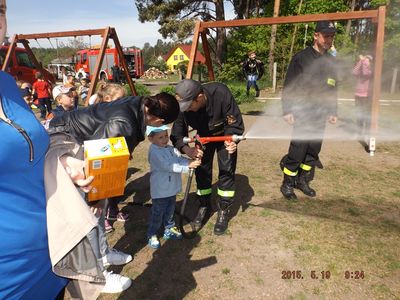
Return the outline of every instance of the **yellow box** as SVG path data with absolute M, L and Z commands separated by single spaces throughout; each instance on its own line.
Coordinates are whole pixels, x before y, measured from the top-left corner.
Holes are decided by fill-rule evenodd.
M 102 139 L 86 141 L 84 142 L 85 162 L 85 171 L 87 176 L 94 175 L 94 180 L 92 183 L 93 189 L 88 194 L 88 200 L 93 201 L 115 196 L 123 195 L 124 191 L 128 166 L 129 155 L 129 151 L 124 137 L 117 137 L 115 138 Z

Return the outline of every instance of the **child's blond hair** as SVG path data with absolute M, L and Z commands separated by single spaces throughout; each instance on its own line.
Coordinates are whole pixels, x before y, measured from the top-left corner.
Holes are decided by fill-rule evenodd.
M 104 97 L 108 96 L 112 99 L 113 99 L 119 94 L 123 95 L 122 96 L 122 97 L 126 95 L 126 91 L 124 87 L 122 85 L 113 83 L 105 83 L 100 85 L 98 90 L 97 93 L 97 98 L 95 103 L 99 103 L 104 102 Z

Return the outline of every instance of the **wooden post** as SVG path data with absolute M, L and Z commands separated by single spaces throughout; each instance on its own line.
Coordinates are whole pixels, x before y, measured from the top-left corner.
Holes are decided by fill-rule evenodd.
M 196 22 L 193 40 L 191 48 L 190 58 L 189 61 L 188 68 L 186 76 L 187 79 L 191 79 L 192 78 L 194 65 L 196 55 L 198 47 L 199 36 L 200 30 L 200 26 L 201 22 L 199 21 L 197 22 Z
M 116 48 L 123 68 L 124 68 L 124 72 L 129 86 L 131 90 L 132 95 L 136 96 L 137 94 L 136 90 L 133 83 L 129 73 L 128 67 L 125 60 L 123 51 L 120 43 L 115 30 L 113 27 L 111 31 L 111 36 L 114 42 Z
M 3 61 L 2 71 L 4 71 L 6 72 L 8 67 L 10 63 L 11 58 L 11 54 L 12 54 L 16 46 L 16 44 L 18 40 L 18 36 L 15 34 L 12 38 L 7 52 L 5 58 L 4 63 Z
M 378 132 L 379 101 L 381 90 L 381 81 L 383 58 L 384 32 L 386 6 L 380 6 L 378 10 L 377 31 L 376 43 L 375 50 L 375 58 L 374 79 L 373 83 L 372 104 L 371 116 L 370 141 L 370 153 L 372 157 L 374 155 L 375 147 L 375 137 Z
M 274 51 L 275 53 L 275 45 L 277 29 L 277 24 L 272 24 L 270 40 L 270 42 L 269 61 L 269 66 L 268 71 L 269 69 L 269 74 L 271 77 L 273 69 L 273 65 L 275 58 Z M 278 17 L 279 13 L 280 4 L 280 0 L 275 0 L 274 5 L 273 17 Z
M 214 81 L 215 79 L 212 63 L 209 48 L 208 43 L 206 30 L 203 30 L 201 33 L 202 43 L 206 61 L 206 65 L 208 70 L 208 76 L 210 81 Z
M 96 61 L 94 72 L 92 76 L 90 87 L 88 92 L 87 99 L 89 99 L 94 93 L 98 80 L 98 78 L 104 57 L 108 42 L 110 34 L 111 28 L 107 27 L 104 32 L 103 36 L 103 40 L 101 45 L 99 54 Z

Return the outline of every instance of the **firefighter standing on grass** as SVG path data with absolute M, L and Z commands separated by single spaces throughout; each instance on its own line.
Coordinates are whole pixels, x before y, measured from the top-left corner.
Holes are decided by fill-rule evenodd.
M 235 184 L 234 180 L 237 158 L 237 146 L 235 142 L 216 142 L 205 144 L 204 151 L 184 144 L 183 138 L 188 136 L 188 127 L 195 129 L 200 137 L 232 135 L 242 135 L 244 131 L 244 126 L 241 114 L 233 96 L 227 87 L 220 83 L 209 83 L 202 85 L 197 81 L 189 79 L 184 79 L 176 85 L 176 97 L 179 103 L 181 112 L 174 123 L 171 134 L 171 140 L 175 147 L 192 158 L 202 157 L 202 165 L 195 169 L 197 188 L 197 197 L 200 202 L 200 207 L 197 215 L 193 223 L 197 231 L 201 227 L 204 221 L 211 213 L 210 201 L 212 189 L 212 169 L 214 153 L 217 152 L 219 170 L 217 196 L 218 215 L 214 230 L 215 234 L 220 235 L 224 233 L 228 227 L 229 207 L 233 204 L 235 193 Z
M 283 113 L 284 119 L 293 126 L 292 138 L 287 155 L 282 159 L 281 164 L 285 178 L 280 189 L 284 197 L 289 200 L 297 199 L 293 188 L 299 189 L 308 196 L 315 197 L 317 193 L 309 185 L 314 173 L 314 168 L 319 158 L 326 121 L 335 124 L 337 120 L 337 74 L 335 58 L 328 51 L 332 45 L 336 30 L 334 23 L 330 21 L 319 21 L 316 26 L 313 45 L 301 51 L 294 56 L 289 65 L 284 85 L 282 97 Z

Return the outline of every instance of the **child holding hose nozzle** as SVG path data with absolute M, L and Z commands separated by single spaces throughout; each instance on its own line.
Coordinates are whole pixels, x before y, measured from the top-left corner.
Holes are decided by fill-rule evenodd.
M 210 216 L 211 210 L 210 200 L 212 191 L 212 168 L 214 153 L 217 152 L 219 170 L 217 188 L 218 198 L 217 202 L 218 214 L 214 229 L 215 235 L 222 235 L 228 227 L 229 209 L 234 200 L 235 190 L 235 183 L 234 179 L 237 159 L 237 142 L 230 140 L 223 142 L 208 142 L 203 149 L 188 146 L 184 142 L 184 137 L 188 137 L 188 126 L 196 130 L 198 135 L 206 137 L 232 135 L 242 135 L 244 131 L 244 126 L 240 110 L 230 90 L 223 84 L 215 82 L 205 84 L 189 79 L 184 79 L 177 84 L 175 96 L 180 104 L 180 113 L 172 128 L 171 139 L 175 147 L 192 158 L 202 157 L 202 164 L 195 171 L 197 187 L 197 197 L 200 203 L 200 207 L 193 223 L 196 230 L 201 228 L 205 219 Z
M 152 205 L 149 224 L 147 234 L 148 244 L 150 248 L 157 249 L 161 246 L 157 236 L 157 232 L 163 224 L 164 231 L 163 240 L 169 240 L 182 239 L 182 234 L 176 226 L 175 228 L 174 216 L 176 196 L 181 190 L 182 183 L 181 178 L 181 173 L 188 173 L 190 168 L 197 168 L 201 163 L 201 159 L 196 159 L 191 161 L 181 156 L 178 150 L 169 144 L 168 127 L 165 125 L 158 127 L 147 126 L 146 134 L 150 142 L 152 143 L 149 149 L 148 159 L 151 167 L 150 184 L 150 189 L 152 201 Z

